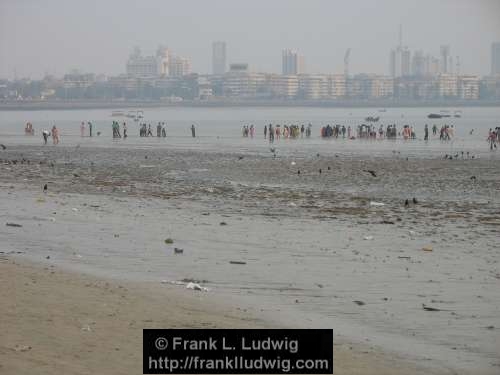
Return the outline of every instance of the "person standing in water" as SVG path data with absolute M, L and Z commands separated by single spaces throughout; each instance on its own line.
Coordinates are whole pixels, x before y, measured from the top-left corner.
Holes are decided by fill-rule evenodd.
M 55 125 L 54 125 L 52 129 L 52 132 L 53 144 L 56 145 L 59 143 L 59 132 Z
M 85 131 L 85 124 L 82 120 L 80 127 L 81 137 L 84 137 Z
M 89 130 L 89 136 L 92 137 L 92 124 L 89 120 L 88 124 Z
M 424 140 L 427 141 L 428 141 L 428 126 L 429 125 L 425 124 L 424 131 Z
M 191 133 L 193 138 L 196 136 L 195 131 L 196 133 L 195 129 L 195 125 L 193 124 L 192 124 L 191 129 Z
M 127 137 L 127 127 L 125 122 L 123 122 L 123 138 L 126 139 Z
M 44 141 L 44 145 L 46 145 L 48 140 L 48 138 L 50 134 L 51 133 L 47 130 L 43 130 L 42 134 Z
M 264 130 L 264 138 L 267 139 L 267 125 L 265 125 Z

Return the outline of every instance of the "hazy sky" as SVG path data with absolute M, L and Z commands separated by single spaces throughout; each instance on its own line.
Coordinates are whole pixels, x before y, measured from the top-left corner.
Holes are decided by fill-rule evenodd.
M 350 71 L 388 74 L 389 50 L 397 44 L 399 23 L 403 25 L 403 43 L 413 50 L 420 49 L 438 56 L 440 44 L 450 44 L 452 56 L 460 55 L 462 73 L 488 74 L 490 69 L 490 50 L 492 41 L 500 41 L 500 0 L 300 0 L 94 0 L 0 0 L 0 78 L 23 77 L 41 78 L 45 73 L 60 76 L 72 69 L 111 75 L 123 73 L 128 56 L 134 45 L 140 46 L 145 54 L 153 54 L 160 43 L 166 45 L 176 54 L 191 58 L 193 71 L 203 73 L 211 72 L 211 41 L 224 39 L 227 43 L 228 62 L 247 62 L 254 71 L 281 72 L 281 49 L 296 48 L 306 57 L 306 72 L 343 73 L 343 58 L 346 48 L 352 48 Z

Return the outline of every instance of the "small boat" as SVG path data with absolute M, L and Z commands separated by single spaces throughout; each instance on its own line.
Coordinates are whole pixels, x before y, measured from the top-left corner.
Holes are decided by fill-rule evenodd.
M 137 110 L 135 111 L 129 111 L 126 117 L 133 119 L 134 121 L 138 121 L 144 118 L 144 115 L 142 110 Z
M 439 119 L 443 117 L 443 115 L 439 114 L 432 113 L 427 116 L 430 119 Z

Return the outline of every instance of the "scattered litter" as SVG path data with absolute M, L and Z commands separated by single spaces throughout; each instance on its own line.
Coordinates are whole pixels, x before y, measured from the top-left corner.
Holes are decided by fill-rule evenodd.
M 22 226 L 21 224 L 13 223 L 8 223 L 10 222 L 6 223 L 6 226 L 15 227 L 22 227 Z
M 165 244 L 172 244 L 174 243 L 173 239 L 169 238 L 168 238 L 164 240 Z
M 50 256 L 46 256 L 46 259 L 50 259 Z
M 429 251 L 429 252 L 433 251 L 433 247 L 429 245 L 425 246 L 421 249 L 424 251 Z
M 43 203 L 47 201 L 43 198 L 38 198 L 36 201 L 36 202 L 41 203 Z
M 293 202 L 289 202 L 289 204 L 288 205 L 292 207 L 296 207 L 297 205 Z
M 370 206 L 385 206 L 385 204 L 381 202 L 370 201 Z
M 77 212 L 78 212 L 78 208 L 72 208 L 72 211 Z
M 241 261 L 229 261 L 230 264 L 245 265 L 246 263 L 247 262 Z
M 395 224 L 395 222 L 390 220 L 383 220 L 382 219 L 381 224 Z
M 177 254 L 182 254 L 184 250 L 180 248 L 175 247 L 174 249 L 174 253 Z
M 21 345 L 17 345 L 12 349 L 18 352 L 25 352 L 32 349 L 32 347 L 31 346 Z
M 119 238 L 119 234 L 114 234 L 114 238 Z
M 191 289 L 194 290 L 208 292 L 209 290 L 209 288 L 203 287 L 196 283 L 189 282 L 186 286 L 187 289 Z
M 427 306 L 424 304 L 422 304 L 422 308 L 426 311 L 447 311 L 441 309 L 428 306 Z
M 85 326 L 80 329 L 83 331 L 85 331 L 90 332 L 91 330 L 90 326 L 88 325 Z
M 355 303 L 359 306 L 361 306 L 365 305 L 365 302 L 357 300 L 352 301 Z
M 409 256 L 398 256 L 399 259 L 411 259 L 411 257 Z
M 320 288 L 323 288 L 324 286 L 322 284 L 318 283 L 314 284 Z
M 186 285 L 186 283 L 181 281 L 171 280 L 161 280 L 161 283 L 164 284 L 181 285 Z
M 296 165 L 296 162 L 292 161 L 291 164 L 292 166 Z
M 418 233 L 412 230 L 410 230 L 409 233 L 409 235 L 413 237 L 418 235 Z
M 375 238 L 373 236 L 369 235 L 367 236 L 366 237 L 365 235 L 364 240 L 372 240 Z

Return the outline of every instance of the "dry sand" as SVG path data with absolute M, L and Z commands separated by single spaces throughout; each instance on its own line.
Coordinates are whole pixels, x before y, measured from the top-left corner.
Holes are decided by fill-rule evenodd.
M 0 261 L 0 325 L 2 329 L 0 337 L 0 374 L 142 374 L 142 328 L 277 328 L 244 312 L 241 308 L 224 306 L 214 303 L 209 296 L 199 293 L 188 295 L 175 287 L 117 282 L 95 278 L 84 274 L 68 273 L 52 266 L 45 267 L 2 257 Z M 400 358 L 356 345 L 336 343 L 334 347 L 335 374 L 433 374 L 449 372 L 435 372 L 406 362 Z

